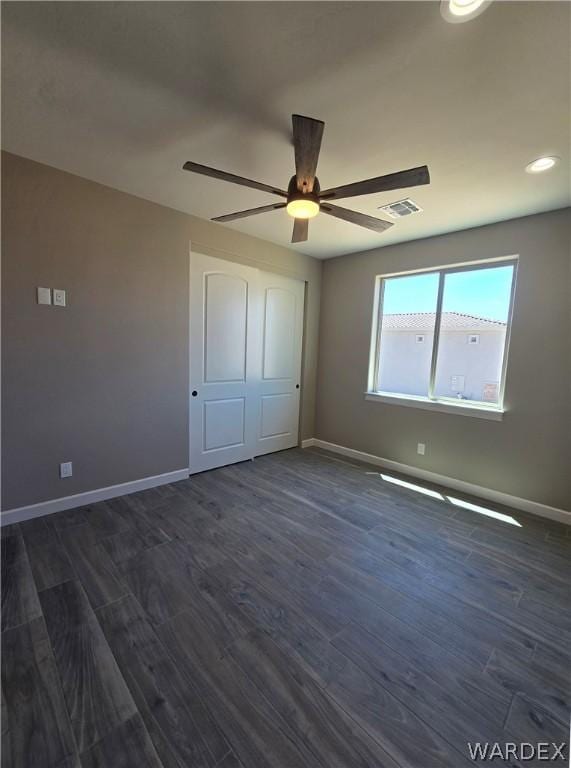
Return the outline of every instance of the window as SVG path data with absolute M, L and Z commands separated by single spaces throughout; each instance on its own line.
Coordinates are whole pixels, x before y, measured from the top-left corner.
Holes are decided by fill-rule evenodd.
M 376 309 L 368 394 L 422 407 L 444 406 L 438 410 L 455 410 L 458 406 L 485 411 L 501 412 L 507 347 L 512 307 L 516 258 L 378 278 L 378 305 Z

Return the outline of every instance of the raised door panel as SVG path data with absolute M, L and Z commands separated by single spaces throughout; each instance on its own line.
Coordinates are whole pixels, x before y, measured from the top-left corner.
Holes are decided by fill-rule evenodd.
M 241 381 L 246 381 L 246 372 L 248 290 L 248 282 L 237 275 L 215 273 L 204 275 L 204 379 L 206 383 Z
M 266 395 L 261 396 L 261 413 L 260 436 L 262 439 L 287 435 L 291 432 L 293 410 L 295 410 L 295 399 L 293 393 L 282 393 L 284 394 Z
M 203 418 L 204 430 L 204 436 L 203 447 L 204 451 L 210 451 L 237 447 L 245 445 L 245 412 L 246 402 L 244 397 L 211 400 L 204 401 L 204 414 Z
M 293 374 L 296 318 L 296 297 L 294 293 L 281 287 L 267 287 L 265 291 L 263 345 L 263 362 L 262 375 L 265 380 L 281 380 L 291 378 Z

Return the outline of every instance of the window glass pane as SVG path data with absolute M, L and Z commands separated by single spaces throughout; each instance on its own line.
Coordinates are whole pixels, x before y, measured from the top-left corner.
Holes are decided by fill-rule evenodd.
M 434 395 L 438 397 L 464 399 L 494 404 L 499 403 L 502 368 L 514 265 L 447 273 L 444 278 L 443 301 Z
M 378 390 L 397 394 L 427 396 L 429 384 L 439 277 L 439 273 L 425 273 L 415 275 L 385 279 L 382 301 L 381 333 L 380 337 Z

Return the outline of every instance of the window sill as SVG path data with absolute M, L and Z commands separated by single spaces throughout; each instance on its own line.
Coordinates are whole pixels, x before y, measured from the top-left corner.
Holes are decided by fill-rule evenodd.
M 427 398 L 375 392 L 365 392 L 365 399 L 369 401 L 423 409 L 433 411 L 479 418 L 496 421 L 502 421 L 504 410 L 496 407 L 484 406 L 486 405 L 465 404 L 465 401 L 454 402 L 450 402 L 431 400 Z

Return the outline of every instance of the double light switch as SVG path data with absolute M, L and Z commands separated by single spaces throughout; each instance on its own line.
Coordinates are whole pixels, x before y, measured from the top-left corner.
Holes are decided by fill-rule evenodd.
M 37 287 L 37 304 L 50 305 L 53 303 L 54 306 L 65 307 L 66 305 L 66 291 L 62 289 L 49 289 L 51 288 Z

